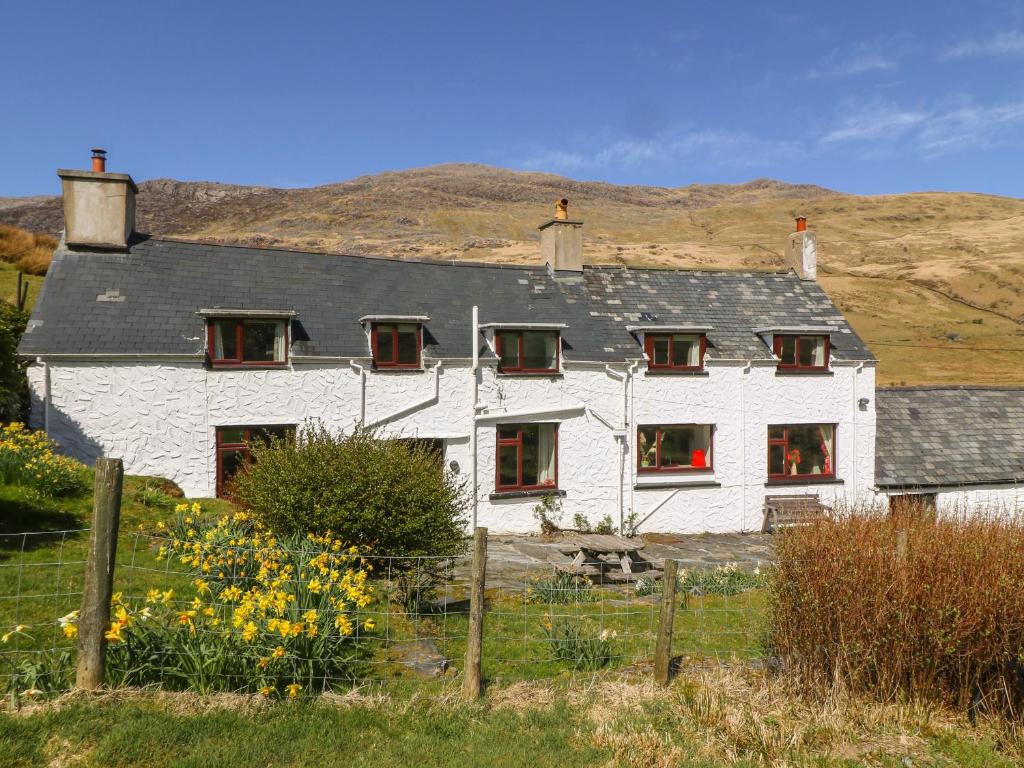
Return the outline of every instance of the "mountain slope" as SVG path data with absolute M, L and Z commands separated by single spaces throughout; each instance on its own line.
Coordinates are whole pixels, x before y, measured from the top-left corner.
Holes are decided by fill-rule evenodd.
M 550 174 L 517 172 L 462 163 L 385 173 L 309 189 L 282 189 L 160 179 L 140 183 L 138 228 L 153 234 L 219 242 L 287 246 L 329 252 L 388 254 L 403 257 L 523 262 L 537 259 L 537 225 L 551 215 L 555 197 L 570 197 L 570 216 L 586 220 L 585 247 L 588 261 L 649 266 L 779 269 L 784 244 L 796 214 L 806 214 L 818 235 L 821 282 L 880 357 L 880 382 L 924 382 L 1024 383 L 1024 205 L 1023 200 L 965 193 L 924 193 L 878 196 L 845 195 L 814 186 L 759 180 L 739 185 L 697 185 L 669 188 L 575 181 Z M 59 198 L 9 199 L 0 199 L 0 221 L 40 232 L 58 232 L 62 225 Z

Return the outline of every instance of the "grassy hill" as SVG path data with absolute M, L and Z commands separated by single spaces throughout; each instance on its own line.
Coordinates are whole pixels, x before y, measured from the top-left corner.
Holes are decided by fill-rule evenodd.
M 784 245 L 796 214 L 807 215 L 818 234 L 820 281 L 880 359 L 879 382 L 1024 384 L 1024 200 L 966 193 L 923 193 L 877 196 L 846 195 L 815 186 L 760 180 L 738 185 L 698 185 L 670 188 L 577 181 L 549 174 L 516 172 L 480 165 L 444 165 L 376 175 L 309 189 L 279 189 L 157 179 L 140 184 L 139 229 L 155 234 L 216 242 L 288 246 L 327 252 L 388 254 L 400 257 L 529 262 L 538 258 L 536 226 L 551 214 L 555 197 L 569 196 L 571 216 L 586 220 L 585 247 L 589 262 L 736 269 L 779 269 Z M 0 221 L 37 232 L 56 234 L 62 225 L 58 198 L 0 199 Z

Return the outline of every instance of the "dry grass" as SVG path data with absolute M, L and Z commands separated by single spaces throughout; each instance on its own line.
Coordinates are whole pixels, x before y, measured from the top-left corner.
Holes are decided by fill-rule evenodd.
M 988 514 L 934 516 L 908 510 L 894 515 L 878 512 L 845 512 L 787 532 L 776 541 L 778 567 L 772 589 L 772 642 L 780 660 L 807 684 L 852 690 L 890 700 L 909 697 L 932 697 L 963 708 L 983 709 L 1020 717 L 1024 682 L 1024 546 L 1024 519 L 997 509 Z
M 49 235 L 32 233 L 12 226 L 0 225 L 0 260 L 14 265 L 17 269 L 32 275 L 44 275 L 48 269 L 53 252 L 58 243 L 57 239 Z

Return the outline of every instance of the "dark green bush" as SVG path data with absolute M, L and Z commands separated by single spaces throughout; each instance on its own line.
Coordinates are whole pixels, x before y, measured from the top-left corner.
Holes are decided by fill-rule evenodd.
M 251 511 L 256 518 L 278 533 L 324 533 L 329 531 L 350 544 L 371 547 L 378 556 L 450 556 L 462 553 L 466 545 L 465 531 L 468 494 L 456 475 L 441 465 L 438 455 L 423 443 L 379 438 L 372 431 L 359 429 L 348 435 L 334 435 L 319 423 L 307 423 L 295 439 L 273 439 L 252 445 L 252 464 L 237 476 L 232 489 L 236 500 Z
M 0 299 L 0 421 L 7 422 L 24 420 L 27 411 L 28 391 L 25 373 L 25 364 L 17 359 L 16 352 L 28 318 L 26 313 L 18 310 L 12 303 Z

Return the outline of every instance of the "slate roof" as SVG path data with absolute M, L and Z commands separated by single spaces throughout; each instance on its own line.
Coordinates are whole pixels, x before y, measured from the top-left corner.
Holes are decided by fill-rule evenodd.
M 547 322 L 568 324 L 562 333 L 564 359 L 609 362 L 643 357 L 639 344 L 625 326 L 640 324 L 710 324 L 708 359 L 772 359 L 766 342 L 752 330 L 765 326 L 833 324 L 832 353 L 838 360 L 870 360 L 874 358 L 817 283 L 799 280 L 794 273 L 755 273 L 641 269 L 612 266 L 585 267 L 582 277 L 557 277 L 544 268 L 444 262 L 422 262 L 183 242 L 140 237 L 126 253 L 81 252 L 58 247 L 19 352 L 27 356 L 55 354 L 200 354 L 203 350 L 203 320 L 194 313 L 205 308 L 294 310 L 292 354 L 331 357 L 367 357 L 367 340 L 358 318 L 368 315 L 428 315 L 424 333 L 425 355 L 442 358 L 470 358 L 468 335 L 472 305 L 479 305 L 481 323 Z
M 962 386 L 951 387 L 877 388 L 876 393 L 877 432 L 876 439 L 876 483 L 881 487 L 904 487 L 911 488 L 1024 482 L 1024 389 L 1004 389 Z

